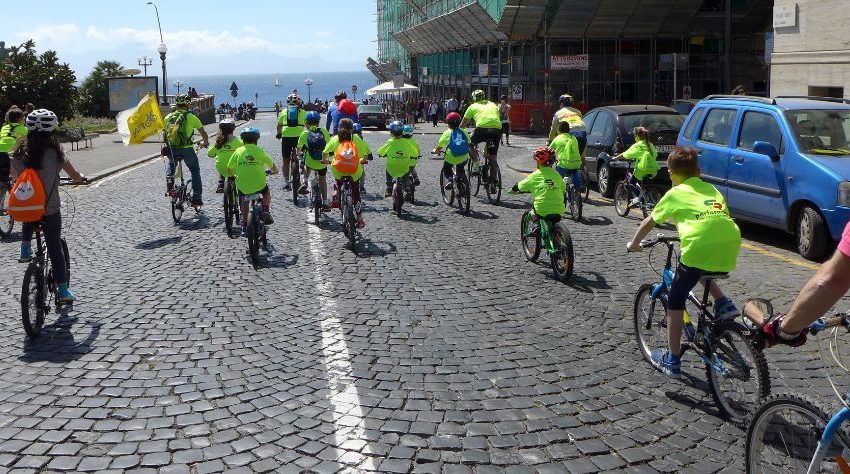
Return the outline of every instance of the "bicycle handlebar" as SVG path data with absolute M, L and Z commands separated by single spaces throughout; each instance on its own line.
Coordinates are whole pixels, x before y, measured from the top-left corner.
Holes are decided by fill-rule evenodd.
M 813 335 L 832 327 L 843 326 L 849 330 L 850 330 L 850 314 L 839 313 L 829 318 L 820 318 L 813 322 L 807 330 Z
M 639 245 L 643 248 L 649 248 L 661 243 L 669 244 L 675 242 L 679 242 L 680 238 L 676 236 L 667 236 L 664 234 L 659 233 L 656 237 L 644 239 Z

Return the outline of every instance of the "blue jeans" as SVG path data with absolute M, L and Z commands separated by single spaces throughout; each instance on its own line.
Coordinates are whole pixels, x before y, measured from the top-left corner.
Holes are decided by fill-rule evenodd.
M 42 220 L 43 236 L 48 251 L 52 266 L 54 278 L 57 284 L 62 284 L 68 283 L 68 277 L 66 273 L 66 266 L 65 257 L 61 245 L 61 237 L 62 219 L 59 211 L 53 214 L 43 216 Z M 22 242 L 30 245 L 32 239 L 36 223 L 22 223 Z
M 188 148 L 172 149 L 172 157 L 169 157 L 168 168 L 168 177 L 173 177 L 175 170 L 175 158 L 181 158 L 185 163 L 191 174 L 192 191 L 194 198 L 201 199 L 202 193 L 202 182 L 200 172 L 198 157 L 193 146 Z
M 583 183 L 582 177 L 579 169 L 572 170 L 559 167 L 560 166 L 555 166 L 555 170 L 560 174 L 562 178 L 571 177 L 572 182 L 575 188 L 579 189 L 582 187 Z

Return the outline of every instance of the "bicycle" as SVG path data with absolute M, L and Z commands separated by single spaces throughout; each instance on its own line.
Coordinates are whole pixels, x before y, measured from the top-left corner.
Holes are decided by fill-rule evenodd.
M 484 159 L 484 165 L 480 167 L 480 172 L 473 172 L 474 164 L 474 159 L 469 159 L 467 165 L 467 174 L 472 177 L 470 186 L 474 190 L 472 194 L 477 197 L 483 183 L 489 203 L 499 203 L 502 190 L 502 181 L 500 169 L 497 160 L 495 149 L 495 144 L 493 140 L 486 139 L 483 155 Z
M 576 187 L 572 177 L 565 177 L 564 180 L 567 188 L 564 197 L 564 203 L 569 210 L 571 219 L 576 222 L 580 222 L 582 217 L 583 205 L 582 188 L 587 189 L 587 181 L 583 181 L 583 187 Z
M 323 201 L 319 181 L 317 177 L 318 173 L 316 170 L 309 176 L 309 194 L 308 198 L 311 205 L 311 210 L 313 214 L 314 224 L 319 227 L 320 224 L 320 217 L 322 213 Z
M 183 163 L 182 157 L 172 155 L 171 156 L 175 163 L 174 172 L 172 176 L 173 188 L 170 194 L 171 200 L 171 211 L 173 219 L 176 225 L 180 223 L 187 204 L 192 202 L 192 179 L 184 180 Z M 199 207 L 190 204 L 195 211 L 199 213 Z M 164 156 L 172 153 L 169 149 Z
M 15 223 L 14 219 L 7 213 L 8 200 L 12 185 L 12 182 L 0 183 L 0 239 L 6 239 L 10 237 Z
M 439 184 L 443 202 L 448 206 L 452 206 L 456 199 L 460 211 L 464 215 L 468 215 L 470 211 L 470 203 L 471 199 L 470 190 L 470 184 L 467 176 L 458 174 L 456 171 L 454 177 L 448 190 L 446 188 L 447 178 L 441 169 L 440 174 Z M 464 166 L 464 164 L 460 164 L 459 166 Z M 437 153 L 433 155 L 439 156 Z
M 561 221 L 555 222 L 540 217 L 534 219 L 535 215 L 534 211 L 530 209 L 524 212 L 521 219 L 521 240 L 526 258 L 531 262 L 536 262 L 539 257 L 541 249 L 545 249 L 550 258 L 550 265 L 557 280 L 563 283 L 568 282 L 573 273 L 575 261 L 573 242 L 569 231 L 565 223 Z
M 751 342 L 749 329 L 739 322 L 716 319 L 709 309 L 709 290 L 712 280 L 729 278 L 727 274 L 714 274 L 708 273 L 699 280 L 706 286 L 700 301 L 692 291 L 687 298 L 692 311 L 685 310 L 683 328 L 682 357 L 689 350 L 695 352 L 704 363 L 710 391 L 721 413 L 726 419 L 740 427 L 744 424 L 747 416 L 753 412 L 759 400 L 770 393 L 770 384 L 767 363 L 763 353 Z M 644 283 L 637 291 L 634 303 L 634 329 L 639 349 L 646 360 L 652 365 L 651 350 L 667 344 L 667 326 L 666 315 L 668 294 L 674 277 L 673 262 L 675 244 L 680 239 L 659 234 L 655 237 L 640 242 L 641 247 L 650 249 L 659 244 L 664 244 L 667 248 L 666 262 L 659 283 Z M 739 387 L 734 386 L 734 381 L 740 381 Z M 696 327 L 692 322 L 696 316 Z M 740 398 L 734 398 L 740 392 Z
M 262 193 L 253 193 L 253 194 L 241 196 L 241 199 L 249 201 L 249 209 L 247 218 L 246 235 L 249 254 L 253 266 L 256 270 L 259 265 L 259 248 L 261 244 L 265 252 L 268 252 L 267 230 L 262 218 Z
M 240 221 L 241 213 L 238 198 L 238 194 L 234 177 L 227 177 L 225 180 L 223 196 L 223 208 L 225 219 L 225 225 L 227 233 L 230 238 L 235 238 L 237 235 L 234 224 L 235 223 Z
M 850 391 L 843 399 L 844 406 L 831 416 L 817 404 L 800 397 L 788 394 L 773 395 L 765 399 L 752 415 L 747 431 L 745 450 L 745 465 L 748 473 L 783 472 L 806 472 L 810 473 L 831 472 L 850 472 L 850 438 L 842 426 L 850 417 Z M 809 331 L 812 335 L 832 327 L 832 334 L 827 339 L 830 345 L 829 351 L 842 369 L 847 370 L 837 353 L 836 347 L 838 332 L 850 330 L 850 315 L 838 314 L 826 320 L 820 319 L 811 325 Z M 838 395 L 837 389 L 830 376 L 830 382 Z
M 55 281 L 48 251 L 44 237 L 42 223 L 37 223 L 34 229 L 35 242 L 34 255 L 27 267 L 22 285 L 21 298 L 22 321 L 25 332 L 31 338 L 37 337 L 44 323 L 45 316 L 55 306 L 57 314 L 61 305 L 58 300 L 57 286 L 59 282 Z M 64 238 L 60 238 L 61 246 L 64 255 L 67 279 L 70 283 L 71 271 L 71 266 L 67 243 Z
M 357 238 L 356 212 L 352 200 L 352 192 L 351 187 L 357 185 L 350 176 L 344 176 L 342 180 L 342 186 L 339 190 L 341 215 L 343 220 L 343 234 L 347 237 L 351 249 L 354 250 Z
M 628 161 L 628 167 L 625 177 L 616 185 L 614 193 L 614 203 L 617 214 L 622 217 L 627 216 L 631 208 L 635 206 L 631 204 L 631 195 L 636 194 L 639 199 L 637 206 L 641 209 L 644 219 L 648 216 L 654 207 L 661 198 L 661 194 L 656 189 L 648 187 L 645 190 L 639 183 L 632 183 L 633 172 L 633 163 Z
M 392 189 L 393 205 L 393 209 L 398 217 L 402 217 L 402 208 L 405 201 L 413 203 L 415 188 L 409 172 L 401 177 L 394 180 L 393 191 Z
M 293 198 L 293 202 L 296 206 L 298 203 L 298 190 L 300 187 L 302 171 L 304 165 L 303 156 L 298 154 L 296 149 L 292 148 L 290 160 L 291 163 L 290 167 L 291 185 Z

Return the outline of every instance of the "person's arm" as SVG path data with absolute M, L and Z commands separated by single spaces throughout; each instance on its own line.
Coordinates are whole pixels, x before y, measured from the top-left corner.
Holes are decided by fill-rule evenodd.
M 85 181 L 84 177 L 76 170 L 70 161 L 66 159 L 62 164 L 62 168 L 71 178 L 73 183 L 77 184 L 81 183 Z
M 277 140 L 282 138 L 282 128 L 283 126 L 281 122 L 280 116 L 279 115 L 276 125 L 276 136 Z
M 783 332 L 791 334 L 797 333 L 810 326 L 812 322 L 824 315 L 840 299 L 850 290 L 850 258 L 838 249 L 833 255 L 802 288 L 791 308 L 780 324 L 780 328 Z
M 202 125 L 201 127 L 197 129 L 202 138 L 202 146 L 205 147 L 209 147 L 209 137 L 206 131 Z
M 643 249 L 639 244 L 652 230 L 656 225 L 656 223 L 652 216 L 649 216 L 643 220 L 631 241 L 627 245 L 627 251 L 632 252 L 639 252 Z

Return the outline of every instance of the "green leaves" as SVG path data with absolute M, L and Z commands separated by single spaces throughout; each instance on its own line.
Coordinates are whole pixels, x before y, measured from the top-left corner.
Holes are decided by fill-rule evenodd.
M 61 121 L 73 115 L 77 101 L 76 76 L 67 63 L 62 63 L 55 52 L 49 50 L 37 55 L 34 41 L 30 40 L 18 46 L 11 46 L 9 56 L 6 62 L 0 64 L 0 110 L 3 114 L 12 105 L 17 105 L 23 108 L 27 103 L 31 103 L 37 108 L 45 108 L 54 111 Z
M 108 86 L 106 80 L 109 77 L 119 76 L 120 72 L 123 68 L 117 61 L 105 60 L 97 63 L 93 70 L 83 82 L 79 90 L 79 111 L 82 115 L 92 117 L 104 117 L 108 115 L 109 109 L 109 105 Z

